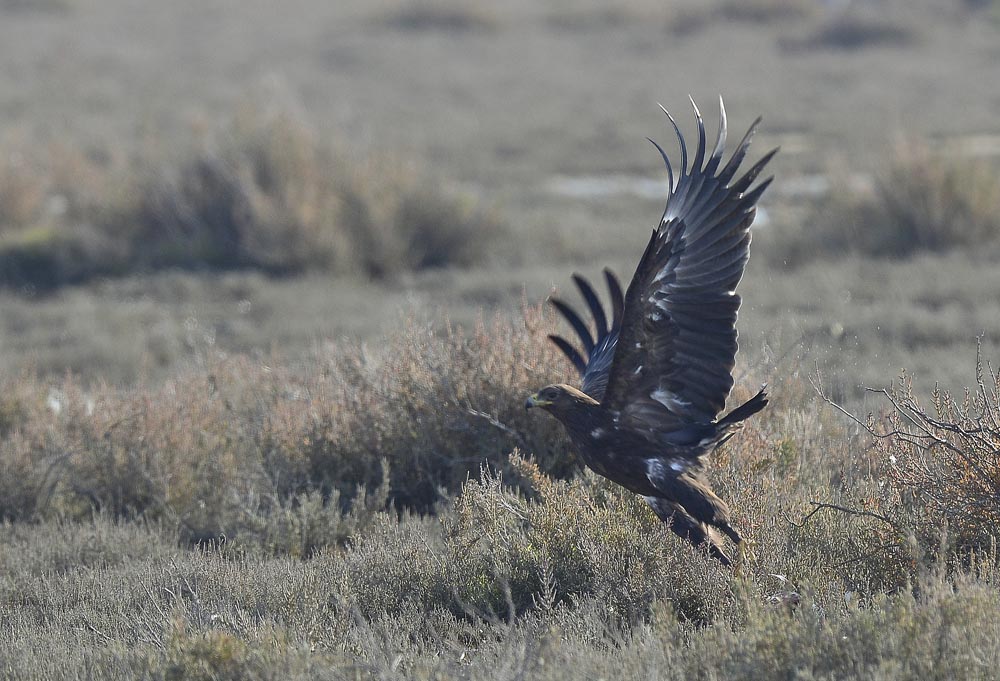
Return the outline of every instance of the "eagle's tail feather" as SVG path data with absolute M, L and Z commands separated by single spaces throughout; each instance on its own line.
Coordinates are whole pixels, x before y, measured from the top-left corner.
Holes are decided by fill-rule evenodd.
M 755 396 L 732 411 L 719 421 L 719 426 L 727 426 L 736 424 L 746 419 L 760 411 L 768 404 L 768 398 L 765 384 Z

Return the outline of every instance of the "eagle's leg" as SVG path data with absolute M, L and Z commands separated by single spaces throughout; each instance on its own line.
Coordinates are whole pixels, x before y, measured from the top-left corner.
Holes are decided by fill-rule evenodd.
M 710 555 L 726 566 L 731 566 L 734 562 L 724 550 L 721 539 L 713 528 L 697 520 L 689 514 L 678 504 L 663 498 L 646 496 L 646 500 L 660 519 L 667 523 L 670 528 L 676 535 L 700 548 L 705 547 Z
M 742 578 L 744 576 L 744 571 L 746 566 L 756 561 L 756 557 L 753 551 L 755 543 L 749 540 L 741 538 L 737 545 L 737 557 L 734 571 L 735 575 Z
M 756 558 L 753 552 L 754 544 L 753 542 L 745 538 L 734 528 L 727 522 L 719 524 L 719 528 L 736 544 L 737 550 L 734 572 L 738 577 L 742 577 L 746 566 L 750 563 L 755 562 Z

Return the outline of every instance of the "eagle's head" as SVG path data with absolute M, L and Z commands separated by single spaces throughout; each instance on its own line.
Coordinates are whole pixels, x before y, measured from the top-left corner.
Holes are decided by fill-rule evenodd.
M 592 398 L 578 389 L 566 384 L 554 384 L 543 388 L 526 400 L 525 409 L 536 407 L 542 408 L 558 417 L 577 411 L 584 407 L 594 406 L 598 403 Z

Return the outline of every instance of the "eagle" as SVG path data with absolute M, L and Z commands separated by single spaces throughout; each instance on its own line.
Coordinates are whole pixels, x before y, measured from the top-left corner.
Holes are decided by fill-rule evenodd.
M 772 150 L 740 176 L 736 176 L 761 118 L 756 119 L 730 158 L 723 164 L 727 127 L 725 107 L 720 97 L 720 124 L 713 150 L 708 156 L 704 121 L 692 98 L 699 142 L 690 166 L 685 141 L 673 117 L 661 106 L 678 137 L 682 163 L 676 183 L 669 156 L 650 138 L 665 163 L 669 180 L 668 197 L 662 218 L 654 229 L 625 294 L 612 270 L 604 270 L 610 301 L 610 321 L 590 281 L 575 273 L 572 278 L 593 318 L 594 334 L 574 308 L 556 297 L 550 301 L 578 336 L 583 351 L 559 335 L 548 336 L 580 372 L 580 389 L 563 383 L 546 386 L 527 399 L 525 408 L 542 408 L 560 421 L 585 464 L 595 472 L 645 498 L 655 513 L 679 536 L 701 546 L 725 565 L 732 565 L 720 532 L 732 539 L 743 557 L 746 544 L 732 522 L 729 506 L 712 491 L 705 474 L 705 459 L 768 403 L 765 384 L 755 396 L 719 419 L 734 383 L 732 373 L 738 348 L 736 324 L 741 298 L 735 291 L 748 261 L 756 204 L 774 176 L 752 185 L 778 149 Z

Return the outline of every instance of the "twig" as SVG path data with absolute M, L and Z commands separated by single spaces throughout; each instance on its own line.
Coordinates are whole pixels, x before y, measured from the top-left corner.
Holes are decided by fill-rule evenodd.
M 833 565 L 829 566 L 828 570 L 837 570 L 851 564 L 874 557 L 875 556 L 890 549 L 897 548 L 901 545 L 895 542 L 885 544 L 878 547 L 872 551 L 840 562 Z
M 850 515 L 873 518 L 886 523 L 899 533 L 900 527 L 892 520 L 886 516 L 870 511 L 854 509 L 840 505 L 823 502 L 810 501 L 809 503 L 815 507 L 798 524 L 788 518 L 788 522 L 797 527 L 803 527 L 815 514 L 824 509 L 836 510 Z
M 483 419 L 489 424 L 506 433 L 515 439 L 519 447 L 524 451 L 529 451 L 529 447 L 524 439 L 518 431 L 500 421 L 497 417 L 488 413 L 475 409 L 470 405 L 466 405 L 466 412 L 471 415 Z
M 809 377 L 808 381 L 820 399 L 841 413 L 861 428 L 874 437 L 878 437 L 878 433 L 873 430 L 869 424 L 863 421 L 854 414 L 828 396 L 823 390 L 816 379 Z

